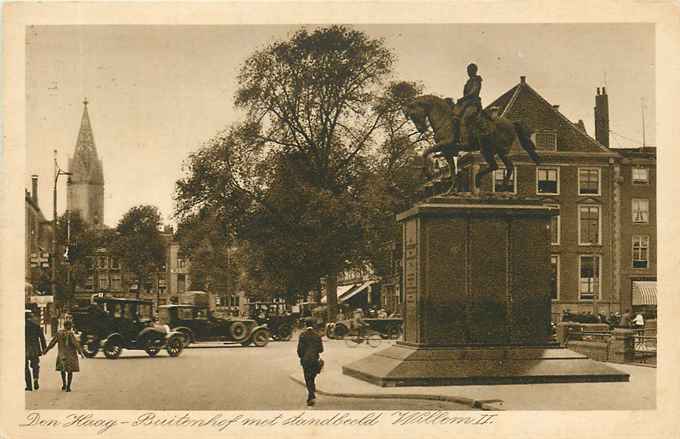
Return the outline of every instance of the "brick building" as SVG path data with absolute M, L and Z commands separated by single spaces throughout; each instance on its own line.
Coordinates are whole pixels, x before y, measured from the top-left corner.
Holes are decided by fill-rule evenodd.
M 45 294 L 50 294 L 50 277 L 48 261 L 48 256 L 51 249 L 51 243 L 53 235 L 52 222 L 46 219 L 39 205 L 38 198 L 38 176 L 33 174 L 31 191 L 25 190 L 25 273 L 26 295 Z
M 621 200 L 619 204 L 621 209 L 619 226 L 620 244 L 618 250 L 621 263 L 618 270 L 622 309 L 641 309 L 656 310 L 657 236 L 656 193 L 656 150 L 653 146 L 630 149 L 615 149 L 622 156 L 618 178 Z
M 123 265 L 105 248 L 98 248 L 96 256 L 90 257 L 90 274 L 85 284 L 77 288 L 76 295 L 77 303 L 86 304 L 93 294 L 103 294 L 116 297 L 135 297 L 140 286 L 135 274 L 127 271 Z M 165 243 L 166 252 L 164 265 L 159 272 L 150 275 L 142 289 L 140 298 L 156 301 L 163 305 L 178 298 L 189 289 L 188 262 L 179 257 L 179 244 L 176 242 L 172 226 L 164 226 L 161 237 Z

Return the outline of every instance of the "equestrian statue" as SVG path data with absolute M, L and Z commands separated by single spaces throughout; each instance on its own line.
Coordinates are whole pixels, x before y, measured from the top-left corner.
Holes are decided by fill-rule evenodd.
M 481 89 L 482 78 L 477 73 L 477 66 L 471 63 L 467 68 L 469 78 L 464 87 L 464 95 L 456 102 L 449 98 L 442 98 L 432 95 L 425 95 L 415 98 L 403 108 L 405 116 L 413 122 L 419 132 L 424 135 L 428 130 L 428 125 L 432 128 L 435 144 L 424 151 L 423 155 L 425 159 L 434 154 L 445 158 L 451 172 L 452 183 L 447 193 L 457 190 L 457 170 L 454 158 L 462 151 L 480 151 L 487 164 L 475 175 L 475 186 L 479 187 L 482 176 L 492 172 L 498 168 L 495 156 L 499 157 L 505 165 L 504 185 L 508 184 L 515 168 L 508 154 L 516 138 L 532 160 L 538 164 L 539 160 L 530 131 L 524 122 L 514 122 L 498 115 L 496 108 L 483 110 L 479 96 Z

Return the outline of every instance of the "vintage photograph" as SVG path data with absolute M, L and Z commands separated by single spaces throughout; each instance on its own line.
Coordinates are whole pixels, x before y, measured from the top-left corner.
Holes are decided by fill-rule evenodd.
M 515 24 L 315 24 L 292 25 L 33 25 L 25 27 L 25 384 L 26 410 L 426 410 L 444 416 L 447 411 L 594 410 L 654 410 L 657 396 L 657 162 L 655 26 L 649 23 Z

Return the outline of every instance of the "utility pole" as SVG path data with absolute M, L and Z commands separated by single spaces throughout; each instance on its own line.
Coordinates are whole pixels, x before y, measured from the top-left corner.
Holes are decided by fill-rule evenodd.
M 54 174 L 53 197 L 53 218 L 52 225 L 53 229 L 52 242 L 51 281 L 51 294 L 54 299 L 56 296 L 56 269 L 58 257 L 57 254 L 57 185 L 59 176 L 64 175 L 68 176 L 73 175 L 69 172 L 66 172 L 60 169 L 57 162 L 57 150 L 54 148 Z

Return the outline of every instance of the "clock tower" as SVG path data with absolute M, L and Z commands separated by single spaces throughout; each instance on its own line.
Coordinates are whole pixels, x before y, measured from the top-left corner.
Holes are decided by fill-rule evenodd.
M 81 122 L 74 153 L 68 162 L 68 167 L 71 174 L 67 186 L 67 207 L 69 211 L 74 212 L 78 211 L 83 219 L 96 227 L 101 227 L 103 223 L 104 207 L 104 182 L 102 161 L 98 157 L 88 112 L 88 100 L 85 98 Z

